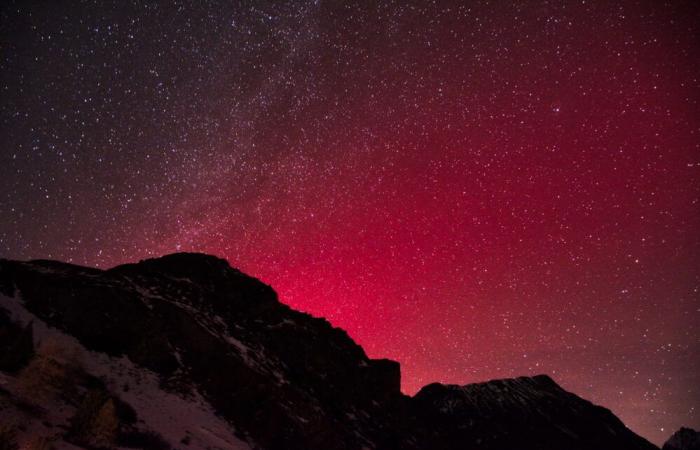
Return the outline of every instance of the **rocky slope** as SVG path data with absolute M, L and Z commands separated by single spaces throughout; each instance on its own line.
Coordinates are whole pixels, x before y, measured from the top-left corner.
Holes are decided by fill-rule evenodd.
M 0 261 L 0 448 L 12 448 L 13 442 L 40 448 L 172 448 L 281 449 L 513 449 L 640 449 L 657 448 L 627 429 L 611 412 L 567 392 L 546 376 L 505 380 L 465 386 L 428 385 L 413 398 L 401 394 L 398 362 L 372 359 L 341 330 L 320 319 L 293 310 L 279 302 L 271 287 L 230 267 L 226 261 L 203 254 L 176 254 L 102 271 L 51 261 Z

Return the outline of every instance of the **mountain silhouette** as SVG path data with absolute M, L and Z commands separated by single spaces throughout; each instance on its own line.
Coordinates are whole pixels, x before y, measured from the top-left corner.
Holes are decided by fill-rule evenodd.
M 464 386 L 429 384 L 412 397 L 402 394 L 399 363 L 385 359 L 372 359 L 343 331 L 324 320 L 294 310 L 279 302 L 273 288 L 231 267 L 225 260 L 204 254 L 180 253 L 103 270 L 44 260 L 24 262 L 0 259 L 0 448 L 194 448 L 314 450 L 376 449 L 595 450 L 649 450 L 658 448 L 629 430 L 609 411 L 564 390 L 546 375 L 492 381 Z
M 685 427 L 680 429 L 670 437 L 668 441 L 663 445 L 662 450 L 700 450 L 700 432 Z

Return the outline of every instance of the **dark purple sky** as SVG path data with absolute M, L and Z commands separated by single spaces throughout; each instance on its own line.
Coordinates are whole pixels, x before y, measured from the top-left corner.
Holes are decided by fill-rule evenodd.
M 372 356 L 394 358 L 402 362 L 404 391 L 411 393 L 430 381 L 465 383 L 518 375 L 549 373 L 568 390 L 613 409 L 631 428 L 658 443 L 682 425 L 700 427 L 700 184 L 698 43 L 700 16 L 693 2 L 505 2 L 382 2 L 372 7 L 363 2 L 189 2 L 177 4 L 98 2 L 11 2 L 2 6 L 0 201 L 0 255 L 12 258 L 54 258 L 103 267 L 179 250 L 204 251 L 226 257 L 235 266 L 272 284 L 284 301 L 345 328 Z

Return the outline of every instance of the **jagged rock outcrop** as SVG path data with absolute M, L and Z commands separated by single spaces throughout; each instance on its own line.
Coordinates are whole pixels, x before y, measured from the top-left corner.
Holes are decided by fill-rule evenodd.
M 0 260 L 0 291 L 5 297 L 0 309 L 21 309 L 26 317 L 76 339 L 88 362 L 72 400 L 61 399 L 70 410 L 98 389 L 100 402 L 93 402 L 99 417 L 73 415 L 80 418 L 81 428 L 73 427 L 73 443 L 90 442 L 90 430 L 99 428 L 102 440 L 125 446 L 124 442 L 140 442 L 138 448 L 197 447 L 193 435 L 205 442 L 203 427 L 192 424 L 192 430 L 168 430 L 146 406 L 129 405 L 147 398 L 182 406 L 182 401 L 196 399 L 198 415 L 192 415 L 192 422 L 224 419 L 236 433 L 225 442 L 240 442 L 220 448 L 305 449 L 511 449 L 516 442 L 519 449 L 652 449 L 657 448 L 628 430 L 613 414 L 561 389 L 548 377 L 521 378 L 464 386 L 428 385 L 413 398 L 401 394 L 399 364 L 391 360 L 373 360 L 341 330 L 331 326 L 326 320 L 295 311 L 280 302 L 271 287 L 230 267 L 225 260 L 202 254 L 176 254 L 102 271 L 51 261 L 23 262 Z M 25 325 L 0 318 L 0 327 L 5 327 L 14 344 L 28 332 Z M 140 416 L 154 417 L 163 439 L 141 427 Z M 104 380 L 107 372 L 126 372 L 123 388 Z M 150 373 L 159 381 L 147 392 L 137 377 L 147 379 Z M 142 385 L 136 396 L 133 384 Z M 215 417 L 207 416 L 210 407 Z M 219 430 L 227 427 L 216 422 Z
M 700 450 L 700 432 L 696 431 L 693 429 L 683 427 L 671 436 L 667 442 L 663 445 L 662 450 Z

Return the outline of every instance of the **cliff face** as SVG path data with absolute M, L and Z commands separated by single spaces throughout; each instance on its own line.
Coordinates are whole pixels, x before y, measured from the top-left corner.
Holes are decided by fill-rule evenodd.
M 102 271 L 51 261 L 0 261 L 0 313 L 0 346 L 9 357 L 0 359 L 5 409 L 26 418 L 24 428 L 4 415 L 6 435 L 22 440 L 38 434 L 51 441 L 86 447 L 185 448 L 342 449 L 511 449 L 516 444 L 519 449 L 654 449 L 652 445 L 630 431 L 611 413 L 563 390 L 547 377 L 521 378 L 464 386 L 429 385 L 411 399 L 400 392 L 400 365 L 392 360 L 373 360 L 341 330 L 320 319 L 293 310 L 279 302 L 271 287 L 230 267 L 226 261 L 203 254 L 176 254 Z M 29 398 L 21 388 L 30 374 L 43 373 L 47 365 L 58 371 L 74 371 L 55 389 L 53 377 L 38 377 L 38 385 L 51 385 L 46 399 Z M 49 417 L 45 411 L 51 403 L 63 405 L 65 417 Z M 164 418 L 164 409 L 176 410 L 171 421 Z M 53 423 L 42 428 L 26 424 L 33 421 Z

